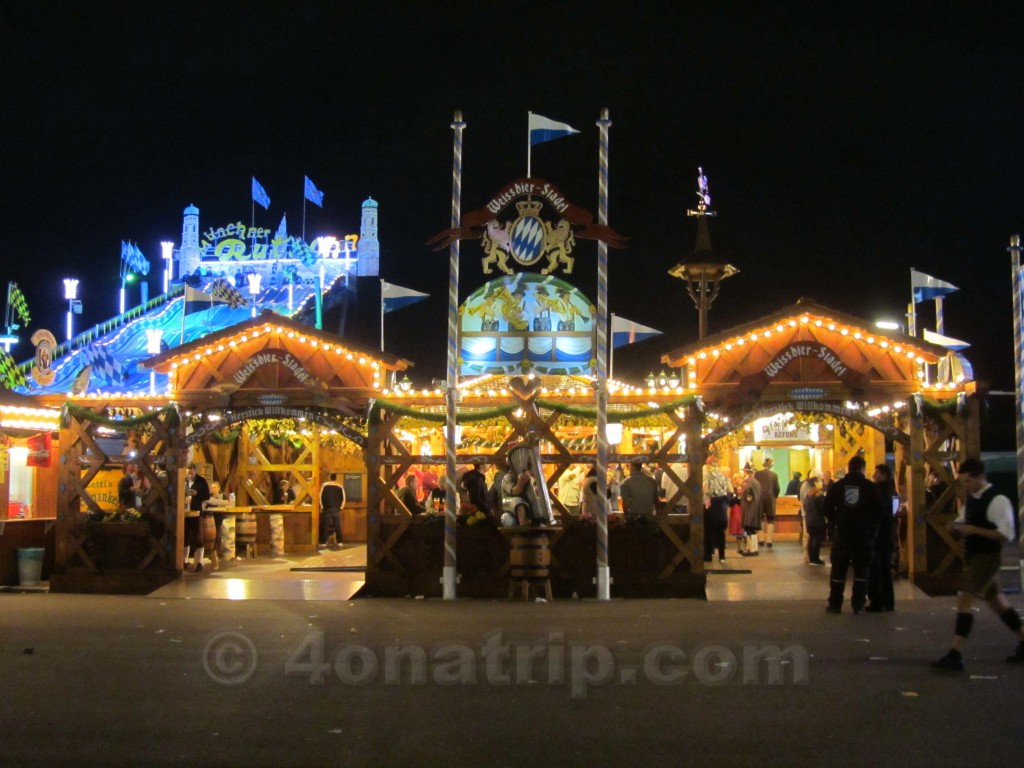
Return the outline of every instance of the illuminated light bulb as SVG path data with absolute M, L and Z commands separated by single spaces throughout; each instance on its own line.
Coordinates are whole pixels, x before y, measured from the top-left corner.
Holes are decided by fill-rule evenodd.
M 823 324 L 821 320 L 819 319 L 815 321 L 814 325 L 817 327 L 822 327 Z
M 703 360 L 704 359 L 706 359 L 706 353 L 702 351 L 702 352 L 699 353 L 699 358 Z
M 310 343 L 313 348 L 318 348 L 319 344 L 317 340 L 313 339 L 314 340 L 310 340 Z
M 867 336 L 866 341 L 870 344 L 874 344 L 876 339 L 872 336 Z
M 768 338 L 769 338 L 771 334 L 771 330 L 770 329 L 763 331 L 763 337 Z
M 727 351 L 731 351 L 732 347 L 732 344 L 728 344 L 728 342 L 725 346 L 725 348 Z
M 789 326 L 791 327 L 795 327 L 796 325 L 796 321 L 792 320 L 791 319 L 788 323 Z
M 827 326 L 828 330 L 832 331 L 836 331 L 836 327 L 834 323 L 829 323 Z
M 854 338 L 858 340 L 862 338 L 862 334 L 858 331 L 853 334 Z
M 352 360 L 354 357 L 355 356 L 351 353 L 347 353 L 346 355 L 346 359 L 348 360 Z
M 713 351 L 713 355 L 717 357 L 718 356 L 720 355 L 720 350 L 717 348 L 716 347 Z
M 756 333 L 751 333 L 749 337 L 751 341 L 756 341 L 758 338 L 758 334 Z
M 172 369 L 176 369 L 178 367 L 178 363 L 176 362 L 172 362 L 171 367 Z
M 296 337 L 294 331 L 289 331 L 287 334 L 287 338 L 291 339 Z
M 300 335 L 298 339 L 301 343 L 305 343 L 307 340 L 307 339 L 304 335 Z
M 230 339 L 228 343 L 229 347 L 234 347 L 238 344 L 237 343 L 234 339 Z
M 693 364 L 695 363 L 695 359 L 694 357 L 690 357 L 689 359 L 688 357 L 688 363 L 692 365 Z
M 775 329 L 777 332 L 781 332 L 784 330 L 784 326 L 780 324 L 778 325 L 777 325 Z
M 809 317 L 803 315 L 800 319 L 800 323 L 805 324 L 809 322 Z
M 744 338 L 741 337 L 736 340 L 736 344 L 741 347 L 745 342 Z

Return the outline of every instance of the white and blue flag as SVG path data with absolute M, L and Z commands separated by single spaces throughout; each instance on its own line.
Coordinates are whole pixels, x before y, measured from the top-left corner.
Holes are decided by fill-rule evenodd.
M 612 347 L 616 348 L 648 339 L 662 334 L 662 332 L 616 315 L 612 313 L 611 320 L 611 327 Z
M 382 279 L 381 285 L 382 308 L 385 313 L 396 310 L 420 301 L 428 297 L 429 294 L 421 292 L 386 282 Z
M 530 146 L 578 133 L 580 132 L 567 124 L 555 121 L 548 118 L 531 112 L 528 118 Z
M 911 268 L 911 279 L 914 303 L 919 303 L 931 299 L 935 299 L 958 290 L 958 287 Z
M 268 209 L 270 204 L 270 199 L 263 187 L 253 175 L 252 180 L 252 200 L 261 205 L 264 209 Z
M 324 193 L 318 190 L 316 186 L 308 176 L 305 176 L 304 197 L 322 209 Z

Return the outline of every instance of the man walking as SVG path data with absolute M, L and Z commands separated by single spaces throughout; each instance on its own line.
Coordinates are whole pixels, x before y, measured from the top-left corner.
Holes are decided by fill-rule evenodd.
M 973 624 L 972 605 L 975 597 L 985 600 L 1003 622 L 1019 639 L 1015 652 L 1006 659 L 1012 663 L 1024 663 L 1024 631 L 1019 614 L 1007 601 L 996 582 L 1001 565 L 1003 543 L 1014 536 L 1011 502 L 987 482 L 984 465 L 980 460 L 971 458 L 960 464 L 958 475 L 967 493 L 953 527 L 963 536 L 964 552 L 964 564 L 962 588 L 958 595 L 954 637 L 950 649 L 946 655 L 932 663 L 933 668 L 950 671 L 964 670 L 962 653 Z
M 719 466 L 717 457 L 712 455 L 707 458 L 705 472 L 703 478 L 703 491 L 705 511 L 704 530 L 704 562 L 712 562 L 714 548 L 719 545 L 721 562 L 725 564 L 724 547 L 724 535 L 728 519 L 728 496 L 734 491 L 731 482 Z
M 759 505 L 760 512 L 765 528 L 765 536 L 766 546 L 769 550 L 773 548 L 773 542 L 776 512 L 776 500 L 781 491 L 780 482 L 777 474 L 773 469 L 773 458 L 765 458 L 762 469 L 753 474 L 761 490 Z
M 837 614 L 841 612 L 848 569 L 852 561 L 854 573 L 851 606 L 855 614 L 860 613 L 866 603 L 867 580 L 873 549 L 873 541 L 883 511 L 877 488 L 864 474 L 866 463 L 862 456 L 856 455 L 849 460 L 847 473 L 842 479 L 833 484 L 826 495 L 824 510 L 826 518 L 835 522 L 836 534 L 831 553 L 832 568 L 827 612 Z
M 337 481 L 337 473 L 331 473 L 328 480 L 322 484 L 320 495 L 321 515 L 320 520 L 319 543 L 322 548 L 328 544 L 328 525 L 333 526 L 337 545 L 341 545 L 342 541 L 341 511 L 346 501 L 344 487 Z

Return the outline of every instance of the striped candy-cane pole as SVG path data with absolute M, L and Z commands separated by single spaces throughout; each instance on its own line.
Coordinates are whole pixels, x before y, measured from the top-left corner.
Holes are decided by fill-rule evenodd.
M 939 296 L 934 299 L 935 303 L 936 325 L 936 333 L 942 335 L 945 333 L 944 326 L 943 297 Z
M 607 300 L 608 278 L 608 244 L 598 239 L 597 283 L 596 384 L 596 409 L 597 455 L 596 459 L 597 487 L 599 498 L 605 498 L 608 453 L 607 422 L 607 355 L 608 315 Z M 607 507 L 600 504 L 597 522 L 597 600 L 610 600 L 610 575 L 608 557 L 608 524 Z M 605 107 L 597 124 L 599 131 L 599 196 L 598 215 L 599 225 L 606 226 L 608 222 L 608 130 L 610 126 L 609 111 Z
M 446 499 L 443 578 L 443 599 L 452 600 L 456 597 L 457 577 L 456 573 L 457 495 L 455 484 L 456 470 L 456 429 L 458 337 L 457 332 L 459 284 L 459 239 L 454 237 L 450 246 L 450 271 L 448 303 L 447 407 L 446 440 L 446 473 L 445 477 Z M 462 133 L 465 127 L 461 111 L 456 111 L 451 125 L 454 135 L 451 229 L 458 229 L 461 219 Z
M 1012 272 L 1013 300 L 1015 384 L 1015 395 L 1017 400 L 1016 425 L 1017 486 L 1018 494 L 1018 510 L 1023 509 L 1024 499 L 1024 385 L 1022 385 L 1022 369 L 1024 369 L 1024 346 L 1022 346 L 1022 291 L 1024 287 L 1021 271 L 1020 257 L 1021 247 L 1019 233 L 1011 236 L 1009 250 L 1011 254 Z M 1021 578 L 1024 589 L 1024 567 L 1022 567 Z

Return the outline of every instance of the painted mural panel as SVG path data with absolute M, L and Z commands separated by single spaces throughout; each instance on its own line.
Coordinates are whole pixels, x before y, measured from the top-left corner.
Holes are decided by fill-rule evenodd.
M 569 283 L 549 275 L 521 273 L 492 280 L 473 293 L 460 308 L 460 371 L 462 375 L 497 374 L 531 371 L 540 374 L 586 374 L 592 372 L 594 349 L 594 307 L 588 298 Z

